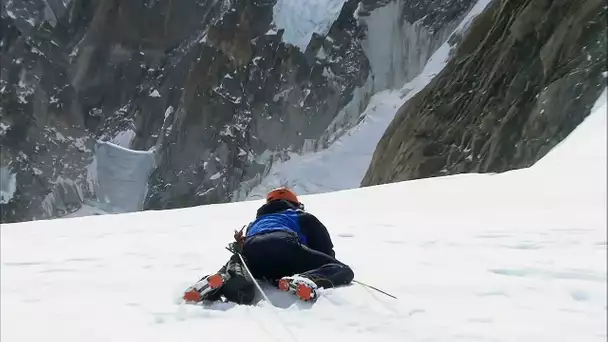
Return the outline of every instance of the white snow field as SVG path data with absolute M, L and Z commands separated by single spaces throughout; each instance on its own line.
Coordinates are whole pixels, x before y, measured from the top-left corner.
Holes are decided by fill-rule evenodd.
M 301 197 L 307 208 L 328 226 L 339 258 L 353 267 L 357 279 L 377 286 L 397 296 L 396 300 L 358 285 L 326 290 L 315 304 L 296 301 L 294 297 L 265 287 L 273 305 L 262 301 L 251 307 L 217 303 L 208 307 L 178 304 L 181 291 L 201 276 L 220 267 L 230 254 L 223 247 L 230 241 L 233 231 L 252 219 L 260 200 L 173 210 L 74 218 L 1 225 L 0 340 L 4 341 L 199 341 L 203 340 L 292 341 L 606 341 L 606 321 L 606 92 L 602 93 L 591 115 L 564 141 L 533 167 L 500 174 L 468 174 L 428 179 Z

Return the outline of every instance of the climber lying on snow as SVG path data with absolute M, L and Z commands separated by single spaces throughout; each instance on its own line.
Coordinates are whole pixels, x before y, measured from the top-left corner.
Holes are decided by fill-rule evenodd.
M 217 300 L 224 296 L 227 300 L 244 304 L 250 304 L 255 298 L 255 286 L 243 265 L 238 254 L 242 255 L 251 274 L 257 279 L 264 280 L 276 286 L 281 290 L 296 293 L 300 299 L 307 301 L 315 301 L 318 296 L 317 289 L 335 287 L 348 284 L 353 280 L 354 274 L 350 267 L 336 259 L 331 238 L 325 226 L 313 215 L 305 211 L 294 192 L 286 188 L 279 188 L 268 193 L 265 204 L 257 210 L 256 219 L 248 225 L 246 231 L 235 231 L 235 241 L 230 248 L 234 254 L 227 263 L 215 274 L 204 277 L 184 294 L 184 299 L 189 302 L 198 302 L 204 300 Z

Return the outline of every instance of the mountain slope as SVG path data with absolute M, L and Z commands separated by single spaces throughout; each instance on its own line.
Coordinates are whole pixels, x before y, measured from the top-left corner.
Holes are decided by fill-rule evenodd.
M 310 194 L 358 188 L 370 164 L 377 144 L 401 106 L 425 88 L 431 81 L 445 66 L 449 59 L 453 46 L 453 39 L 465 32 L 475 17 L 482 13 L 490 0 L 479 0 L 471 9 L 451 34 L 428 59 L 419 74 L 398 89 L 382 91 L 372 96 L 364 110 L 355 114 L 356 125 L 337 138 L 325 149 L 299 154 L 291 154 L 289 160 L 275 163 L 261 182 L 250 190 L 246 185 L 241 187 L 241 192 L 236 199 L 252 199 L 261 198 L 271 189 L 278 186 L 288 185 L 301 194 Z M 388 74 L 394 75 L 399 72 L 392 70 Z M 377 61 L 386 60 L 378 57 Z
M 104 194 L 96 192 L 89 172 L 97 157 L 94 152 L 96 140 L 119 141 L 121 146 L 138 151 L 155 151 L 155 166 L 148 178 L 145 201 L 135 207 L 163 209 L 231 201 L 244 182 L 251 187 L 282 154 L 302 150 L 311 145 L 322 146 L 352 126 L 371 95 L 379 91 L 396 87 L 416 76 L 429 57 L 476 1 L 472 0 L 429 0 L 424 2 L 373 0 L 340 0 L 307 2 L 308 6 L 292 0 L 183 0 L 169 1 L 147 0 L 124 1 L 106 0 L 8 0 L 0 6 L 0 47 L 1 53 L 0 95 L 0 179 L 9 179 L 11 186 L 1 188 L 0 222 L 15 222 L 72 215 L 84 202 L 105 201 Z M 122 202 L 108 204 L 116 208 Z
M 4 341 L 195 341 L 224 338 L 272 341 L 342 340 L 347 341 L 448 341 L 466 340 L 519 341 L 600 341 L 606 340 L 606 94 L 605 90 L 591 114 L 570 136 L 533 167 L 501 174 L 471 174 L 436 178 L 302 197 L 308 208 L 327 224 L 332 234 L 338 257 L 353 267 L 356 279 L 376 285 L 400 298 L 396 301 L 356 285 L 326 291 L 313 307 L 268 289 L 276 309 L 262 302 L 255 306 L 216 304 L 208 308 L 176 305 L 179 291 L 206 272 L 213 271 L 225 261 L 228 253 L 222 249 L 234 230 L 251 219 L 260 201 L 205 206 L 194 208 L 1 225 L 0 339 Z
M 600 0 L 558 1 L 538 0 L 493 0 L 482 14 L 477 17 L 459 43 L 446 67 L 434 78 L 426 88 L 402 106 L 380 140 L 361 185 L 365 186 L 414 179 L 472 172 L 500 172 L 531 166 L 564 138 L 588 115 L 594 102 L 606 85 L 607 65 L 607 18 L 604 2 Z

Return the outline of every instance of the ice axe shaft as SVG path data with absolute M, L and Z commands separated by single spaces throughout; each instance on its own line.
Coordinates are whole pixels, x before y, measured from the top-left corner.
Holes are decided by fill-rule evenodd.
M 355 280 L 353 280 L 353 282 L 368 288 L 372 289 L 390 297 L 396 299 L 398 298 L 386 292 L 368 284 Z

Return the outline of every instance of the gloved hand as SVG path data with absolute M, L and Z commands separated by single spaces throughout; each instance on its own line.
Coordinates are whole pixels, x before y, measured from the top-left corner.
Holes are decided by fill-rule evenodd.
M 234 233 L 233 238 L 234 236 L 234 241 L 230 243 L 229 244 L 226 248 L 233 253 L 241 253 L 245 238 L 244 230 L 248 226 L 246 225 L 239 230 L 235 230 Z
M 238 246 L 242 248 L 244 241 L 244 235 L 243 230 L 244 230 L 246 226 L 244 226 L 239 230 L 237 231 L 236 229 L 234 232 L 234 239 Z

